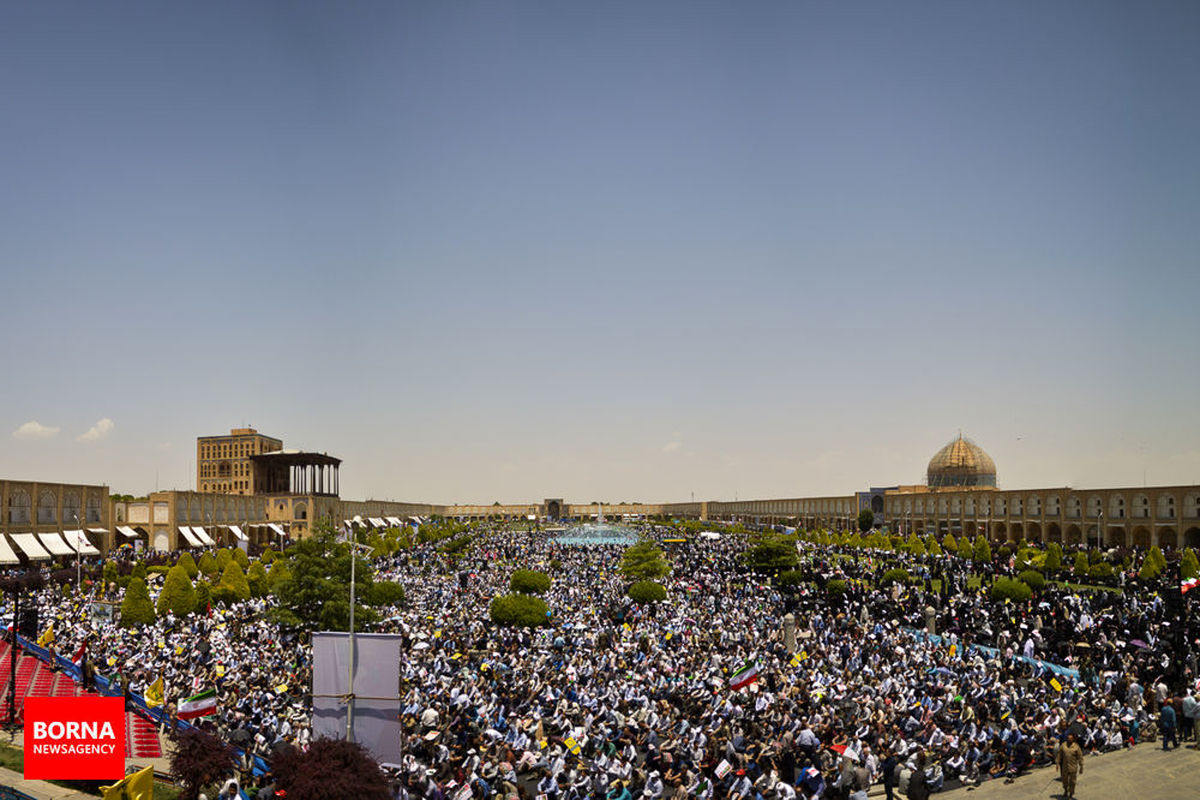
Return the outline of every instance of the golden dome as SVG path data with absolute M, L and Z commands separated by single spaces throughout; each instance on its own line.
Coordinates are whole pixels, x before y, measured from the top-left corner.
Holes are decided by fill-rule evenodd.
M 930 487 L 963 486 L 996 486 L 996 467 L 990 456 L 974 443 L 960 435 L 937 452 L 930 461 L 927 470 L 927 482 Z

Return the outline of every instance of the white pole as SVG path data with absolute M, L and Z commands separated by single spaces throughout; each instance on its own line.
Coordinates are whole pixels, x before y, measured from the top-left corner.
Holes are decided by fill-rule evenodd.
M 355 611 L 356 539 L 352 523 L 348 526 L 351 561 L 350 582 L 349 636 L 349 658 L 348 691 L 346 739 L 349 743 L 353 741 L 354 684 L 355 658 Z

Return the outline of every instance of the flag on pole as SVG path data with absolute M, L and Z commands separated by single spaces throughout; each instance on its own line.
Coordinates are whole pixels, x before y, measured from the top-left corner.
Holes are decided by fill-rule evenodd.
M 165 701 L 164 692 L 164 685 L 161 673 L 154 682 L 148 686 L 145 692 L 144 697 L 147 707 L 152 708 L 164 705 Z
M 37 640 L 38 646 L 45 647 L 54 642 L 55 638 L 54 628 L 52 622 Z
M 741 690 L 743 688 L 758 680 L 758 670 L 755 662 L 751 660 L 730 676 L 730 688 L 735 691 Z
M 153 800 L 153 789 L 154 781 L 153 766 L 149 766 L 136 773 L 129 775 L 114 785 L 101 787 L 102 795 L 102 800 Z
M 1182 580 L 1180 590 L 1181 594 L 1185 594 L 1190 590 L 1200 585 L 1200 579 L 1193 577 L 1193 578 Z
M 210 689 L 185 699 L 179 704 L 177 717 L 184 720 L 191 719 L 216 713 L 217 701 L 215 690 Z
M 82 670 L 86 657 L 87 642 L 85 641 L 78 649 L 72 658 L 72 662 L 78 669 Z

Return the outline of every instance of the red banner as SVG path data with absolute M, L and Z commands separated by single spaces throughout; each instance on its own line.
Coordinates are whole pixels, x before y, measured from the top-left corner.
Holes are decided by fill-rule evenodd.
M 124 699 L 119 697 L 27 697 L 24 704 L 24 775 L 26 779 L 106 780 L 123 778 L 126 748 Z

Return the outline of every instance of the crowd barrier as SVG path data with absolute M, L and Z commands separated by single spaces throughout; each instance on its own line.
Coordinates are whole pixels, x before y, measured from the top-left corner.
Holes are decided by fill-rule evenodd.
M 172 720 L 165 710 L 147 705 L 144 696 L 131 692 L 128 703 L 132 711 L 155 724 L 181 732 L 196 729 L 189 722 L 182 720 Z M 52 657 L 48 649 L 18 635 L 18 643 L 28 653 L 44 663 L 55 666 L 78 683 L 83 683 L 82 671 L 73 662 L 63 656 L 57 654 Z M 123 691 L 118 683 L 94 674 L 95 691 L 102 696 L 123 696 Z M 268 770 L 268 764 L 259 756 L 252 756 L 252 771 L 254 775 L 265 774 Z M 232 747 L 239 761 L 243 758 L 245 752 L 242 748 Z
M 929 641 L 935 644 L 947 647 L 951 644 L 956 644 L 961 648 L 965 647 L 969 651 L 977 651 L 990 658 L 1001 658 L 1003 654 L 996 648 L 973 644 L 965 645 L 961 642 L 951 640 L 942 636 L 911 628 L 901 628 L 906 632 L 918 639 Z M 1077 681 L 1081 680 L 1079 670 L 1069 668 L 1046 661 L 1030 658 L 1014 653 L 1014 659 L 1028 663 L 1045 671 Z

